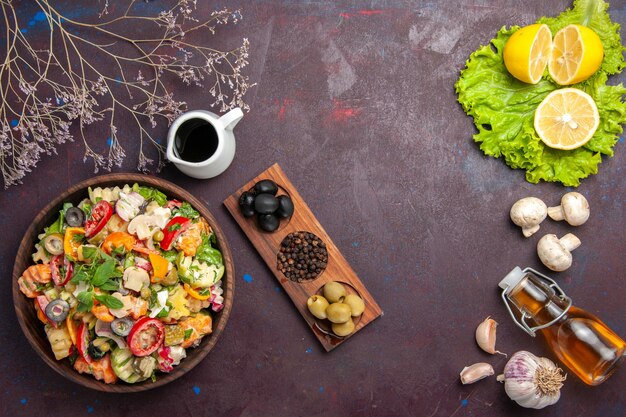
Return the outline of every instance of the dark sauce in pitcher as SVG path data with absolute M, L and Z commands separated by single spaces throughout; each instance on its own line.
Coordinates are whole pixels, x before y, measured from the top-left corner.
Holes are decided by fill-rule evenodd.
M 218 145 L 218 136 L 216 131 L 212 125 L 203 119 L 194 118 L 186 121 L 180 126 L 176 132 L 175 139 L 175 151 L 180 159 L 190 162 L 201 162 L 207 160 L 216 152 Z

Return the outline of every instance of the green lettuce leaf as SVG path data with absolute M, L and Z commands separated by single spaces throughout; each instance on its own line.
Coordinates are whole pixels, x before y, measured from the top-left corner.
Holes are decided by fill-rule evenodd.
M 622 132 L 622 124 L 626 123 L 626 103 L 622 100 L 626 90 L 622 85 L 612 86 L 606 84 L 609 75 L 619 73 L 626 66 L 623 53 L 625 49 L 621 42 L 619 24 L 612 22 L 607 12 L 608 4 L 598 0 L 575 0 L 573 7 L 555 18 L 542 17 L 538 22 L 547 24 L 553 34 L 569 24 L 586 24 L 597 32 L 604 46 L 605 57 L 600 69 L 591 78 L 573 86 L 587 92 L 595 100 L 600 116 L 600 125 L 594 136 L 586 145 L 574 150 L 566 151 L 553 149 L 545 146 L 536 133 L 533 125 L 535 109 L 549 93 L 561 87 L 554 83 L 546 72 L 539 84 L 531 85 L 517 80 L 509 74 L 504 65 L 502 52 L 508 39 L 520 27 L 502 28 L 491 42 L 472 53 L 455 86 L 459 102 L 467 114 L 473 117 L 478 133 L 474 135 L 474 139 L 486 155 L 504 159 L 511 168 L 526 170 L 526 181 L 533 183 L 541 181 L 559 182 L 567 186 L 579 186 L 580 180 L 598 172 L 598 166 L 602 161 L 601 155 L 613 156 L 613 148 Z

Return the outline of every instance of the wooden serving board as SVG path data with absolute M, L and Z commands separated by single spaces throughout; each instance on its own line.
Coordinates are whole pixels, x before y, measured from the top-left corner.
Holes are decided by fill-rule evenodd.
M 243 230 L 294 303 L 317 337 L 327 351 L 332 350 L 382 314 L 382 310 L 330 238 L 278 164 L 274 164 L 238 190 L 224 201 L 225 206 Z M 348 293 L 357 293 L 365 301 L 365 310 L 361 317 L 355 319 L 355 331 L 347 337 L 338 337 L 327 331 L 329 322 L 316 319 L 309 311 L 306 304 L 308 298 L 319 292 L 325 283 L 330 281 L 338 281 L 345 284 Z M 289 279 L 277 269 L 277 255 L 282 241 L 290 232 L 312 232 L 325 242 L 328 253 L 328 260 L 326 268 L 317 278 L 299 283 Z M 255 183 L 263 179 L 272 179 L 280 188 L 279 194 L 284 193 L 290 196 L 294 204 L 294 213 L 290 219 L 282 220 L 278 230 L 272 233 L 263 232 L 257 225 L 255 217 L 245 218 L 239 210 L 238 199 L 242 192 L 251 189 Z

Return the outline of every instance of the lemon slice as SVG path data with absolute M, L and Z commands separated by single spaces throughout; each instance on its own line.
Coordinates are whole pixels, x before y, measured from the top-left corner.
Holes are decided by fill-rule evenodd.
M 567 26 L 556 33 L 553 42 L 553 46 L 548 68 L 551 77 L 560 85 L 571 85 L 585 80 L 595 73 L 599 68 L 602 62 L 604 56 L 603 45 L 598 35 L 591 29 L 585 26 L 572 24 Z
M 505 65 L 510 74 L 519 80 L 527 83 L 534 84 L 539 82 L 544 72 L 550 56 L 552 48 L 552 35 L 548 26 L 544 24 L 534 24 L 522 28 L 513 33 L 505 45 L 503 55 Z
M 599 125 L 599 114 L 593 98 L 581 90 L 573 88 L 564 88 L 552 92 L 542 101 L 535 112 L 534 125 L 536 131 L 544 143 L 551 148 L 569 150 L 577 148 L 588 142 L 593 136 Z

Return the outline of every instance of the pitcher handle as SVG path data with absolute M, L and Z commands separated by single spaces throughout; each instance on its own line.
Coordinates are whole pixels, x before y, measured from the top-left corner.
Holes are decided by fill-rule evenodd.
M 241 108 L 234 108 L 224 115 L 219 118 L 219 120 L 223 127 L 228 130 L 233 130 L 236 125 L 243 116 L 243 112 L 242 112 Z

